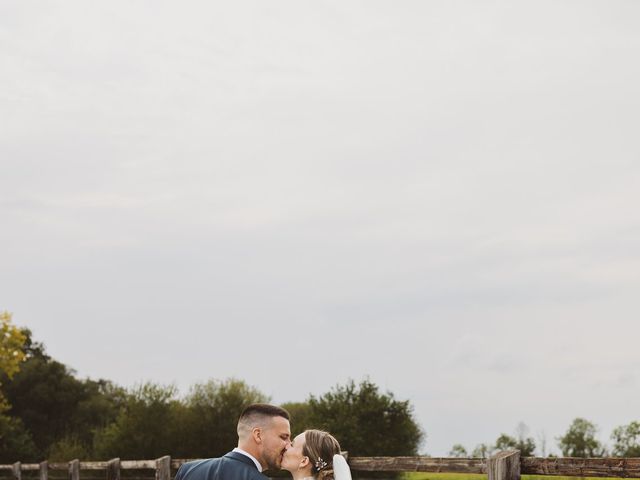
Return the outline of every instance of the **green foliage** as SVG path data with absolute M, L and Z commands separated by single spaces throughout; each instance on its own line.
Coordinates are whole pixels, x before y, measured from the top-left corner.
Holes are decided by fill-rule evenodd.
M 473 457 L 482 458 L 486 458 L 490 456 L 493 450 L 493 446 L 489 445 L 490 444 L 481 443 L 476 446 L 473 450 L 471 456 Z
M 231 449 L 237 443 L 236 424 L 242 408 L 251 403 L 268 401 L 264 394 L 240 381 L 232 379 L 224 382 L 212 381 L 192 387 L 189 395 L 183 401 L 176 399 L 176 388 L 148 383 L 127 391 L 107 381 L 80 380 L 75 377 L 75 372 L 46 354 L 44 345 L 32 341 L 31 331 L 23 330 L 25 341 L 23 347 L 25 362 L 11 380 L 5 372 L 0 378 L 4 382 L 3 391 L 11 403 L 10 416 L 0 417 L 0 444 L 2 455 L 8 457 L 6 461 L 48 459 L 64 461 L 79 457 L 86 460 L 119 457 L 126 459 L 155 458 L 168 453 L 185 457 L 220 455 Z
M 207 383 L 194 385 L 185 400 L 182 410 L 182 417 L 178 425 L 176 435 L 182 440 L 176 447 L 174 455 L 189 457 L 200 457 L 221 456 L 237 445 L 237 421 L 243 409 L 251 403 L 267 402 L 268 398 L 258 390 L 242 381 L 234 379 L 223 381 L 211 380 Z
M 402 474 L 401 479 L 404 480 L 487 480 L 487 474 L 456 473 L 433 473 L 412 472 Z M 520 480 L 578 480 L 578 477 L 562 476 L 555 476 L 551 477 L 547 475 L 522 475 Z M 579 477 L 579 480 L 603 480 L 603 477 Z
M 47 446 L 68 433 L 69 422 L 82 396 L 82 385 L 64 365 L 53 360 L 39 357 L 32 357 L 24 364 L 20 373 L 10 382 L 6 382 L 5 393 L 12 406 L 12 414 L 22 419 L 26 427 L 33 435 L 39 451 L 44 453 Z
M 533 456 L 535 449 L 535 441 L 531 438 L 525 438 L 517 439 L 506 434 L 501 434 L 496 441 L 493 451 L 515 450 L 519 450 L 522 457 L 523 456 Z
M 291 419 L 292 436 L 294 436 L 305 430 L 313 428 L 318 428 L 318 426 L 312 423 L 312 412 L 310 404 L 307 402 L 288 402 L 280 406 L 289 412 Z
M 114 458 L 133 459 L 155 458 L 167 454 L 179 457 L 206 457 L 222 455 L 237 443 L 236 423 L 241 411 L 250 403 L 269 401 L 264 394 L 240 380 L 211 381 L 193 386 L 185 399 L 178 399 L 175 387 L 146 383 L 130 390 L 125 390 L 107 381 L 79 380 L 74 371 L 49 356 L 41 343 L 33 342 L 30 330 L 23 329 L 18 336 L 21 354 L 15 356 L 23 360 L 18 371 L 12 367 L 0 372 L 1 392 L 10 402 L 2 400 L 0 412 L 0 462 L 51 460 L 63 462 L 76 458 L 91 460 Z M 352 381 L 318 397 L 311 396 L 308 401 L 282 405 L 292 413 L 292 423 L 297 433 L 309 427 L 330 430 L 353 455 L 415 455 L 423 435 L 415 421 L 409 401 L 398 401 L 389 393 L 381 393 L 373 382 L 366 380 L 357 385 Z M 5 325 L 11 318 L 5 314 L 3 318 Z
M 502 433 L 498 438 L 495 443 L 494 449 L 498 451 L 512 450 L 517 448 L 517 440 L 509 435 Z
M 339 439 L 342 448 L 354 456 L 392 456 L 415 455 L 423 437 L 423 433 L 413 418 L 412 408 L 409 401 L 396 401 L 392 393 L 381 394 L 375 384 L 368 380 L 364 380 L 357 386 L 353 380 L 343 386 L 338 385 L 331 391 L 319 397 L 311 396 L 308 402 L 310 407 L 309 424 L 329 431 Z
M 72 459 L 85 459 L 90 458 L 91 454 L 87 444 L 79 440 L 78 437 L 71 436 L 60 439 L 50 446 L 47 459 L 51 462 L 66 462 Z
M 152 383 L 146 383 L 131 390 L 115 421 L 96 433 L 94 441 L 94 456 L 104 459 L 118 457 L 125 459 L 135 459 L 156 458 L 171 452 L 177 444 L 173 433 L 179 403 L 176 399 L 177 389 L 173 386 L 164 386 Z
M 8 312 L 0 312 L 0 386 L 5 387 L 0 393 L 0 463 L 12 463 L 17 460 L 32 461 L 37 458 L 36 448 L 31 434 L 25 427 L 21 419 L 6 414 L 11 408 L 4 391 L 6 387 L 6 382 L 14 377 L 19 370 L 21 364 L 26 357 L 25 350 L 25 343 L 27 339 L 23 331 L 12 325 L 12 315 Z
M 640 457 L 640 422 L 637 421 L 633 421 L 629 424 L 615 428 L 612 433 L 611 438 L 614 442 L 613 451 L 613 455 L 621 457 Z
M 72 427 L 70 436 L 64 437 L 74 439 L 88 448 L 92 444 L 95 432 L 105 427 L 116 419 L 118 414 L 127 401 L 128 395 L 125 389 L 105 380 L 86 380 L 82 381 L 84 389 L 83 397 L 78 403 L 74 414 L 70 420 Z
M 244 408 L 252 403 L 269 401 L 267 397 L 256 389 L 239 380 L 231 379 L 224 381 L 211 381 L 193 386 L 188 396 L 182 402 L 176 398 L 177 392 L 174 386 L 165 386 L 148 383 L 130 391 L 115 421 L 96 433 L 94 443 L 94 456 L 103 459 L 114 457 L 125 459 L 155 458 L 169 453 L 175 456 L 188 458 L 219 456 L 231 450 L 237 443 L 237 419 Z
M 501 434 L 496 441 L 494 446 L 493 451 L 515 450 L 519 450 L 522 457 L 533 456 L 536 446 L 533 438 L 527 437 L 528 428 L 524 423 L 520 423 L 516 428 L 517 434 L 517 438 L 505 434 Z
M 603 456 L 605 452 L 603 447 L 599 441 L 595 438 L 597 432 L 597 428 L 594 424 L 583 418 L 575 418 L 566 433 L 562 436 L 558 438 L 558 445 L 562 452 L 563 456 L 576 457 L 599 457 Z
M 534 456 L 536 448 L 535 442 L 533 438 L 527 436 L 529 432 L 529 428 L 521 421 L 516 428 L 516 444 L 515 448 L 520 451 L 521 458 L 522 457 Z
M 4 414 L 0 414 L 0 463 L 6 464 L 21 461 L 25 462 L 38 461 L 38 456 L 36 448 L 31 435 L 24 427 L 22 421 L 18 418 L 14 418 Z
M 520 451 L 521 456 L 526 457 L 534 456 L 536 447 L 534 440 L 531 438 L 526 438 L 518 441 L 516 445 L 516 449 Z
M 458 458 L 463 458 L 468 457 L 468 453 L 466 449 L 463 445 L 459 444 L 454 444 L 451 449 L 449 453 L 450 458 L 451 457 Z
M 43 345 L 31 342 L 31 333 L 24 329 L 26 359 L 19 372 L 14 375 L 13 379 L 3 378 L 3 390 L 11 406 L 10 414 L 14 417 L 19 418 L 31 435 L 35 443 L 37 455 L 41 458 L 48 456 L 50 446 L 66 438 L 75 438 L 79 443 L 90 446 L 93 440 L 94 430 L 105 426 L 115 419 L 119 405 L 123 400 L 123 391 L 105 381 L 79 380 L 74 376 L 74 372 L 61 363 L 54 360 L 46 354 Z

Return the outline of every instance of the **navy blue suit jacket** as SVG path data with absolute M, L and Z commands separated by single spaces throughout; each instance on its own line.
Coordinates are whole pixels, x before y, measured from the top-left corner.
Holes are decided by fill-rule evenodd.
M 267 477 L 258 471 L 254 462 L 247 456 L 237 452 L 228 452 L 224 457 L 187 462 L 181 466 L 175 476 L 175 480 L 267 480 Z

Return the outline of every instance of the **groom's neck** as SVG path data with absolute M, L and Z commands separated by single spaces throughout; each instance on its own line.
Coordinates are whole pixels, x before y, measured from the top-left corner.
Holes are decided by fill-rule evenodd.
M 265 467 L 264 462 L 263 462 L 258 449 L 256 445 L 252 443 L 239 441 L 237 447 L 253 456 L 262 466 L 264 470 Z

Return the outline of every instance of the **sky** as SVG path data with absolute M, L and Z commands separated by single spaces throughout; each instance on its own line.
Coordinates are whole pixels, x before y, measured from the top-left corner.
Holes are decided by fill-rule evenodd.
M 537 443 L 546 438 L 546 451 L 559 453 L 556 440 L 577 416 L 598 424 L 600 440 L 608 442 L 612 428 L 640 418 L 640 307 L 640 88 L 640 3 L 633 1 L 275 1 L 194 2 L 132 1 L 72 2 L 1 2 L 0 7 L 0 309 L 13 312 L 15 324 L 29 327 L 52 355 L 85 377 L 110 379 L 128 387 L 147 381 L 177 385 L 184 395 L 193 383 L 235 377 L 257 387 L 276 403 L 303 400 L 351 380 L 368 379 L 413 406 L 415 417 L 427 435 L 419 452 L 445 457 L 455 442 L 470 449 L 526 422 Z

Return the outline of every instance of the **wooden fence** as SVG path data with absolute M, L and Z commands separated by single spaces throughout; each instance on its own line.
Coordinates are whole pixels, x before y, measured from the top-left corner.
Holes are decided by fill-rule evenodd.
M 519 451 L 503 451 L 488 459 L 474 458 L 391 457 L 351 457 L 348 461 L 353 472 L 387 472 L 391 473 L 408 472 L 471 473 L 487 475 L 488 480 L 520 480 L 520 474 L 573 476 L 578 477 L 605 477 L 640 478 L 640 458 L 554 458 L 520 457 Z M 95 473 L 103 472 L 105 480 L 121 480 L 121 470 L 154 471 L 155 480 L 171 480 L 173 472 L 189 459 L 172 459 L 168 455 L 155 460 L 121 461 L 117 459 L 101 462 L 83 462 L 76 460 L 66 463 L 58 463 L 22 464 L 18 462 L 11 465 L 0 465 L 0 471 L 6 471 L 13 480 L 22 480 L 22 473 L 37 474 L 38 480 L 49 480 L 49 472 L 67 472 L 69 480 L 80 480 L 82 471 Z

